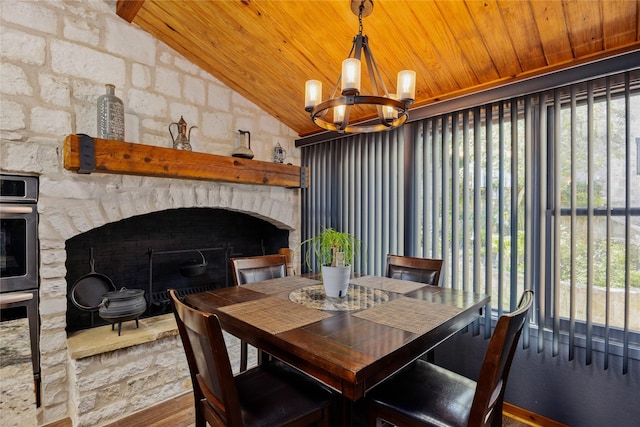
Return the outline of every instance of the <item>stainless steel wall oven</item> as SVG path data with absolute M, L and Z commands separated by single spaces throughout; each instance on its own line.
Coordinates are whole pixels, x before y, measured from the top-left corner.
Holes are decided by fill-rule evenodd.
M 4 175 L 0 174 L 0 321 L 19 319 L 26 316 L 28 320 L 36 406 L 41 404 L 39 337 L 40 322 L 39 315 L 38 241 L 37 229 L 38 225 L 37 203 L 38 191 L 38 181 L 37 177 Z
M 37 177 L 0 175 L 0 293 L 38 289 L 38 249 L 37 226 L 37 207 L 38 181 Z

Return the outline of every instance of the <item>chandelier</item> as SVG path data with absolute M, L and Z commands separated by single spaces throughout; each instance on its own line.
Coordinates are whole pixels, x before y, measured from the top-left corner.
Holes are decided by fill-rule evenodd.
M 308 80 L 305 85 L 305 110 L 310 113 L 311 120 L 318 126 L 325 129 L 342 133 L 357 133 L 382 131 L 397 127 L 403 124 L 408 118 L 408 107 L 413 103 L 415 96 L 415 83 L 416 75 L 415 71 L 407 70 L 399 71 L 397 79 L 397 93 L 388 93 L 370 48 L 367 36 L 362 34 L 363 27 L 362 19 L 370 15 L 373 9 L 373 0 L 351 0 L 351 10 L 358 16 L 359 24 L 359 32 L 354 38 L 351 50 L 347 58 L 342 62 L 342 71 L 334 88 L 330 99 L 322 101 L 322 83 L 318 80 Z M 371 120 L 360 123 L 349 123 L 349 116 L 352 108 L 356 106 L 373 111 L 374 107 L 377 111 L 377 119 L 372 122 Z M 363 54 L 373 92 L 370 96 L 361 94 L 361 61 Z M 328 122 L 325 118 L 331 109 L 333 111 L 333 120 Z M 336 96 L 339 84 L 341 89 L 340 96 Z

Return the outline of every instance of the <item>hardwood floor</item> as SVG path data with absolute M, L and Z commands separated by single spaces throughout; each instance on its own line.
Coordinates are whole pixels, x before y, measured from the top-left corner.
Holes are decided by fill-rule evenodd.
M 187 393 L 171 400 L 135 414 L 128 416 L 113 423 L 107 425 L 104 427 L 137 427 L 141 426 L 152 427 L 195 427 L 195 422 L 193 406 L 193 398 L 191 393 Z M 523 419 L 525 411 L 513 406 L 508 406 L 512 412 L 520 412 L 519 419 L 503 416 L 503 427 L 548 426 L 560 426 L 561 424 L 535 416 L 535 414 L 530 414 Z M 531 422 L 523 422 L 526 418 Z
M 137 427 L 141 426 L 152 427 L 194 427 L 195 424 L 193 393 L 189 392 L 153 407 L 131 415 L 105 426 L 106 427 Z

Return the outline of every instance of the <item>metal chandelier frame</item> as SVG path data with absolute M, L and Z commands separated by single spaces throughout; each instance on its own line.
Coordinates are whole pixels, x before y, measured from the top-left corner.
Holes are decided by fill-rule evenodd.
M 405 123 L 408 117 L 408 108 L 413 102 L 414 98 L 400 99 L 394 99 L 388 92 L 380 73 L 369 44 L 367 36 L 362 34 L 363 28 L 362 19 L 372 13 L 373 7 L 373 0 L 352 0 L 351 9 L 359 18 L 359 33 L 354 37 L 351 50 L 347 58 L 353 58 L 360 60 L 364 56 L 373 91 L 373 95 L 361 95 L 357 89 L 346 89 L 341 91 L 341 96 L 336 96 L 340 84 L 343 77 L 342 72 L 335 85 L 330 99 L 318 103 L 314 106 L 306 106 L 305 110 L 310 113 L 311 120 L 321 128 L 342 133 L 362 133 L 383 131 L 398 127 Z M 349 117 L 351 108 L 356 105 L 375 106 L 377 110 L 378 122 L 372 124 L 370 119 L 360 123 L 349 124 Z M 342 122 L 332 122 L 324 119 L 330 109 L 344 106 L 344 113 Z

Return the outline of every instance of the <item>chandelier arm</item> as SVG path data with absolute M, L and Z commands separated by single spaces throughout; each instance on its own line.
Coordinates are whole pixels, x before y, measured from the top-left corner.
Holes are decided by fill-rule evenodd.
M 351 106 L 352 105 L 349 104 L 345 105 L 345 109 L 342 122 L 338 127 L 338 131 L 340 132 L 344 132 L 344 130 L 347 126 L 349 122 L 349 117 Z
M 382 78 L 378 67 L 372 52 L 370 48 L 367 49 L 371 58 L 371 62 L 373 66 L 374 73 L 376 74 L 378 79 L 380 82 L 383 93 L 384 96 L 388 97 L 390 95 L 389 94 Z
M 358 34 L 354 39 L 354 49 L 355 47 L 354 58 L 360 60 L 361 60 L 361 53 L 364 46 L 365 52 L 365 56 L 366 58 L 367 46 L 366 48 L 367 44 L 366 36 L 362 36 L 362 34 Z
M 369 45 L 365 36 L 364 52 L 367 65 L 368 74 L 372 84 L 373 94 L 376 96 L 381 96 L 378 88 L 378 80 L 380 84 L 383 91 L 382 96 L 389 97 L 387 90 L 378 68 Z M 383 110 L 381 106 L 377 104 L 377 112 L 381 123 L 385 123 L 385 120 Z
M 338 93 L 338 89 L 340 86 L 341 81 L 342 77 L 342 74 L 340 74 L 337 80 L 332 93 L 331 96 L 331 98 L 335 98 L 336 94 Z

